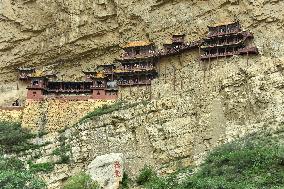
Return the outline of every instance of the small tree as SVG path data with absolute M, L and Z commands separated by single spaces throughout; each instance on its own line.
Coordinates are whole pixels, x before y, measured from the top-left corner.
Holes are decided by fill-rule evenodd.
M 137 184 L 141 185 L 145 185 L 144 184 L 149 182 L 154 178 L 156 177 L 156 174 L 151 167 L 145 165 L 143 168 L 144 169 L 141 169 L 139 174 L 136 180 Z
M 4 158 L 1 154 L 0 157 L 0 188 L 3 189 L 41 189 L 46 188 L 46 186 L 44 182 L 38 178 L 31 172 L 27 170 L 26 169 L 23 162 L 15 158 Z
M 5 153 L 16 152 L 23 150 L 29 149 L 33 147 L 34 146 L 27 141 L 35 136 L 26 129 L 24 129 L 22 128 L 20 123 L 10 122 L 0 122 L 0 146 Z
M 90 175 L 82 172 L 68 179 L 64 186 L 64 189 L 99 189 L 100 187 L 97 182 L 93 181 Z

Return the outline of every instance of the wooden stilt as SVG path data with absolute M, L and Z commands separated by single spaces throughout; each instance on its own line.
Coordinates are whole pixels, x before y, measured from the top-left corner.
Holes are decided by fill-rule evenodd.
M 122 88 L 120 86 L 119 88 L 120 96 L 121 102 L 123 99 Z
M 211 69 L 211 57 L 210 54 L 211 56 L 211 51 L 209 51 L 209 69 Z
M 161 62 L 159 61 L 156 63 L 158 64 L 158 68 L 159 76 L 161 75 Z
M 111 70 L 112 70 L 112 82 L 114 79 L 114 75 L 113 66 Z
M 149 91 L 150 89 L 149 100 L 153 99 L 152 98 L 152 83 L 151 85 L 152 81 L 150 79 L 150 82 Z
M 225 47 L 225 52 L 224 53 L 226 61 L 227 64 L 227 47 Z
M 217 63 L 218 65 L 219 53 L 219 48 L 217 48 Z
M 201 48 L 199 44 L 199 68 L 201 65 Z
M 165 82 L 166 84 L 166 80 L 167 74 L 166 76 L 167 68 L 167 63 L 165 63 L 164 72 Z
M 247 67 L 248 65 L 249 57 L 249 53 L 247 51 Z
M 173 67 L 174 68 L 174 72 L 173 75 L 174 73 L 173 78 L 173 87 L 175 92 L 176 90 L 176 69 L 177 68 Z
M 131 97 L 131 91 L 132 93 L 131 89 L 132 85 L 129 81 L 129 94 Z

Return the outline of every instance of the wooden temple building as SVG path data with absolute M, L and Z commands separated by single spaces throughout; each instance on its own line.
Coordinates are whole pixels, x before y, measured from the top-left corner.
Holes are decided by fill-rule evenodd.
M 213 26 L 208 26 L 209 30 L 207 37 L 203 39 L 203 43 L 201 48 L 204 52 L 204 55 L 201 55 L 201 60 L 205 61 L 223 57 L 227 57 L 235 55 L 239 55 L 258 54 L 258 49 L 251 43 L 251 39 L 253 39 L 253 34 L 247 31 L 243 31 L 239 22 L 231 22 L 227 23 L 218 24 Z
M 136 42 L 130 42 L 123 47 L 124 52 L 122 57 L 116 60 L 117 65 L 114 71 L 115 78 L 119 87 L 128 86 L 150 85 L 152 80 L 157 77 L 156 65 L 157 65 L 159 55 L 155 48 L 154 44 L 147 41 L 138 41 Z
M 18 78 L 20 79 L 18 80 L 25 81 L 29 80 L 29 77 L 30 79 L 35 72 L 36 70 L 36 68 L 32 67 L 21 67 L 17 68 L 19 74 Z
M 161 57 L 166 56 L 170 56 L 183 53 L 183 52 L 196 48 L 200 47 L 201 41 L 187 42 L 185 40 L 185 34 L 179 34 L 177 35 L 173 35 L 172 38 L 172 42 L 168 44 L 164 44 L 162 49 L 159 54 Z
M 224 23 L 208 27 L 209 31 L 208 35 L 204 39 L 189 43 L 185 41 L 185 35 L 173 35 L 171 44 L 164 44 L 162 50 L 157 50 L 153 43 L 146 41 L 133 41 L 128 43 L 122 47 L 123 51 L 122 55 L 111 64 L 99 65 L 92 71 L 83 71 L 85 77 L 85 81 L 60 81 L 56 80 L 56 74 L 49 72 L 40 72 L 33 68 L 19 68 L 19 80 L 31 82 L 28 86 L 27 99 L 36 100 L 41 100 L 47 98 L 60 98 L 74 100 L 87 100 L 91 99 L 100 100 L 114 100 L 118 98 L 119 90 L 126 87 L 138 86 L 147 86 L 151 85 L 151 81 L 159 76 L 157 70 L 160 58 L 163 57 L 179 54 L 191 49 L 198 48 L 204 51 L 204 55 L 199 58 L 203 61 L 236 55 L 241 55 L 258 54 L 258 49 L 250 42 L 253 38 L 253 34 L 242 30 L 239 22 L 232 22 L 228 23 Z

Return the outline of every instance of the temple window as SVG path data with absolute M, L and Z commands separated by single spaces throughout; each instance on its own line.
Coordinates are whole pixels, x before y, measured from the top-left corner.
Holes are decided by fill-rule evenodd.
M 40 83 L 38 82 L 40 81 L 36 80 L 32 82 L 32 85 L 38 85 Z
M 139 49 L 136 49 L 135 52 L 136 55 L 140 54 L 140 53 Z

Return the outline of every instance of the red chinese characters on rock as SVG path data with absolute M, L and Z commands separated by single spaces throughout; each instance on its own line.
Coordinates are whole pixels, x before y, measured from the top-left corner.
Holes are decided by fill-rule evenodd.
M 120 168 L 121 170 L 121 166 L 119 162 L 120 161 L 115 161 L 114 165 L 115 171 L 115 176 L 117 177 L 121 177 L 121 173 Z

